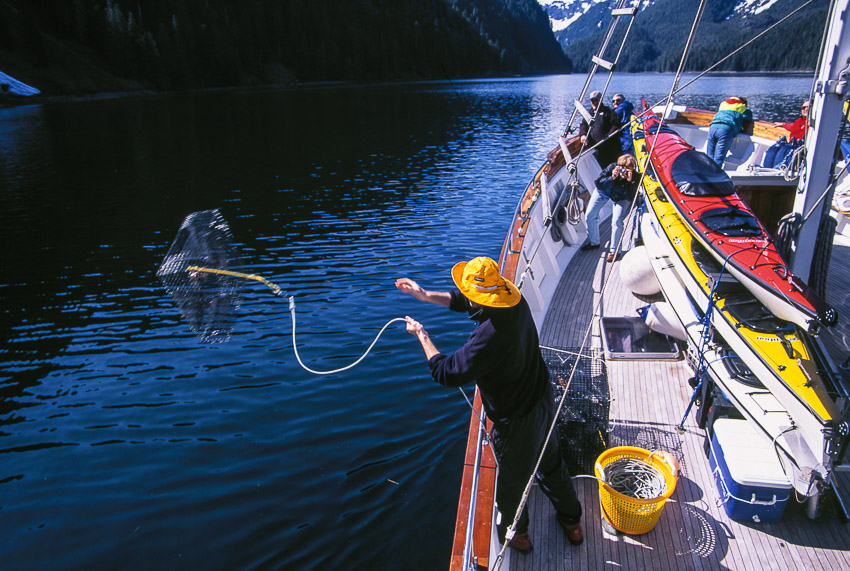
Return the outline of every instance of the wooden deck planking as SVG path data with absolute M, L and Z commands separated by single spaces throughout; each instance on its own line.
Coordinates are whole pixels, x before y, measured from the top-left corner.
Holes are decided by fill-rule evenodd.
M 613 567 L 651 569 L 715 569 L 778 570 L 791 568 L 822 569 L 850 568 L 850 529 L 830 514 L 812 522 L 792 497 L 780 522 L 761 524 L 732 521 L 717 502 L 718 494 L 703 447 L 704 432 L 695 425 L 693 409 L 685 423 L 686 433 L 680 437 L 675 430 L 692 396 L 686 380 L 693 374 L 684 361 L 607 361 L 607 367 L 611 397 L 609 446 L 631 445 L 669 450 L 680 460 L 682 471 L 676 491 L 668 502 L 655 528 L 646 534 L 612 536 L 602 531 L 598 485 L 593 479 L 576 479 L 576 488 L 584 508 L 585 543 L 577 547 L 569 545 L 559 527 L 547 498 L 534 486 L 530 503 L 532 522 L 530 530 L 536 547 L 533 555 L 513 554 L 511 569 L 597 569 Z M 602 300 L 602 313 L 607 316 L 629 316 L 652 299 L 635 297 L 620 282 L 616 264 L 605 263 L 605 248 L 577 253 L 559 284 L 541 332 L 541 344 L 556 347 L 580 346 L 592 311 L 599 299 L 605 274 L 612 276 Z M 827 346 L 839 365 L 836 350 L 850 355 L 850 295 L 837 287 L 844 299 L 842 305 L 827 297 L 846 318 L 833 334 L 837 340 Z M 850 284 L 850 248 L 834 249 L 832 267 L 842 267 L 829 281 Z M 601 348 L 598 319 L 592 328 L 593 346 Z M 850 474 L 840 472 L 838 479 L 850 493 Z
M 833 245 L 832 256 L 827 281 L 826 301 L 839 311 L 839 321 L 834 327 L 825 329 L 821 335 L 822 340 L 836 364 L 846 386 L 850 386 L 850 368 L 844 369 L 840 367 L 850 356 L 850 289 L 848 285 L 850 281 L 850 240 L 838 236 Z

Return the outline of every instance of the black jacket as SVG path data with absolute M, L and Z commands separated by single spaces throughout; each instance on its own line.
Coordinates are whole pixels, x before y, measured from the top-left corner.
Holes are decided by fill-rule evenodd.
M 604 196 L 618 202 L 625 200 L 633 201 L 638 184 L 640 175 L 636 172 L 633 173 L 633 178 L 631 182 L 625 179 L 619 177 L 615 179 L 612 176 L 613 169 L 617 167 L 617 163 L 610 163 L 602 172 L 595 182 L 597 191 Z
M 540 351 L 537 330 L 526 301 L 523 297 L 518 304 L 511 308 L 485 308 L 484 318 L 472 333 L 463 347 L 451 355 L 438 354 L 432 357 L 428 363 L 433 379 L 444 386 L 459 386 L 476 381 L 488 416 L 495 422 L 502 422 L 521 417 L 528 413 L 545 393 L 549 379 L 549 373 Z M 454 290 L 449 308 L 454 311 L 468 312 L 469 302 L 459 291 Z
M 587 137 L 586 147 L 590 147 L 604 140 L 614 133 L 621 125 L 619 117 L 613 110 L 600 102 L 593 124 L 589 127 L 587 122 L 583 120 L 579 129 L 579 134 Z M 597 148 L 597 156 L 601 165 L 607 164 L 616 160 L 620 154 L 621 148 L 619 137 L 612 137 Z

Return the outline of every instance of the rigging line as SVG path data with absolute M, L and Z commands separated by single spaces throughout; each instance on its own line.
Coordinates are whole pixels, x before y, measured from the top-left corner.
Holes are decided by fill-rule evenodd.
M 678 87 L 678 81 L 673 85 L 677 86 L 669 95 L 658 100 L 647 108 L 649 109 L 664 104 L 672 100 L 672 97 L 678 94 L 703 77 L 712 71 L 720 65 L 783 23 L 803 9 L 814 2 L 816 0 L 809 0 L 743 44 L 725 57 L 716 62 L 708 68 L 680 87 Z M 625 127 L 625 125 L 610 135 L 612 137 L 620 133 Z M 640 112 L 637 118 L 643 118 L 646 112 Z M 575 115 L 575 110 L 570 120 L 570 124 L 574 121 Z M 565 138 L 569 133 L 569 128 L 564 134 Z M 581 152 L 577 158 L 581 157 Z
M 746 42 L 725 57 L 717 61 L 708 68 L 683 85 L 671 91 L 669 96 L 661 98 L 653 104 L 649 106 L 649 109 L 660 105 L 664 102 L 665 106 L 672 98 L 709 73 L 726 61 L 762 37 L 806 7 L 816 0 L 809 0 Z M 644 111 L 637 116 L 641 119 L 644 115 Z M 624 127 L 613 134 L 619 133 Z
M 679 67 L 677 71 L 667 99 L 668 103 L 672 101 L 673 95 L 680 80 L 683 72 L 684 65 L 688 57 L 691 46 L 699 23 L 704 12 L 706 0 L 701 0 L 680 61 Z M 615 258 L 619 255 L 628 229 L 631 232 L 635 231 L 630 225 L 632 225 L 637 202 L 638 194 L 636 191 L 627 216 L 626 223 L 615 248 Z M 650 148 L 646 158 L 647 163 L 651 168 L 651 157 L 658 142 L 661 129 L 663 122 L 663 117 L 661 117 L 653 137 L 652 147 Z M 645 165 L 638 184 L 638 188 L 642 187 L 646 176 L 647 170 Z M 644 129 L 644 138 L 650 134 L 647 129 Z M 622 125 L 620 130 L 624 129 L 626 125 Z M 659 184 L 662 177 L 658 176 Z
M 704 13 L 705 4 L 705 0 L 702 0 L 698 7 L 697 13 L 694 19 L 690 33 L 687 40 L 679 66 L 675 76 L 673 85 L 671 89 L 670 101 L 672 101 L 672 93 L 675 92 L 682 75 L 692 44 L 697 28 Z
M 695 372 L 695 377 L 698 381 L 688 405 L 680 422 L 675 428 L 680 435 L 686 432 L 684 425 L 696 400 L 708 373 L 708 369 L 711 363 L 706 360 L 705 354 L 711 342 L 711 336 L 713 328 L 713 314 L 719 300 L 717 292 L 729 261 L 735 255 L 750 248 L 743 248 L 735 252 L 731 253 L 726 257 L 717 279 L 714 284 L 709 295 L 708 303 L 703 317 L 699 320 L 702 330 L 700 334 L 700 343 L 697 350 L 699 358 Z
M 601 59 L 614 35 L 618 23 L 621 16 L 612 17 L 602 45 L 596 56 Z M 583 87 L 581 91 L 580 100 L 583 102 L 592 81 L 599 67 L 598 63 L 594 62 Z M 632 15 L 614 62 L 618 62 L 635 19 L 634 15 Z M 622 131 L 622 127 L 589 149 L 586 148 L 587 140 L 583 141 L 577 158 L 582 156 L 586 150 L 591 150 Z M 566 138 L 572 131 L 572 125 L 575 120 L 578 109 L 574 107 L 562 137 Z M 613 66 L 609 71 L 607 79 L 601 93 L 600 102 L 604 101 L 604 96 L 610 84 L 614 71 Z M 615 9 L 623 9 L 629 0 L 620 0 Z M 591 120 L 588 124 L 588 133 L 591 124 L 595 121 L 601 105 L 596 110 Z M 636 13 L 639 10 L 642 0 L 637 0 L 633 7 Z
M 829 192 L 832 191 L 839 181 L 847 175 L 847 168 L 841 170 L 841 172 L 827 187 L 821 194 L 816 202 L 812 206 L 806 215 L 802 219 L 801 224 L 806 222 L 810 216 L 814 213 L 814 211 L 824 199 Z
M 810 105 L 809 112 L 806 119 L 806 134 L 811 123 L 810 117 L 813 110 L 812 104 L 816 90 L 817 80 L 825 55 L 825 48 L 829 30 L 829 26 L 824 25 L 820 46 L 818 52 L 818 60 L 814 70 L 811 87 L 810 86 L 809 99 Z M 831 0 L 827 14 L 830 15 L 834 13 L 836 0 Z
M 719 60 L 714 64 L 688 82 L 672 95 L 677 94 L 695 82 L 744 49 L 786 21 L 804 8 L 813 3 L 816 0 L 809 0 L 746 42 L 723 58 Z
M 558 348 L 541 345 L 540 346 L 541 349 L 546 349 L 557 353 L 561 353 L 579 357 L 579 358 L 583 358 L 595 360 L 604 362 L 604 359 L 590 355 L 586 355 L 579 353 Z
M 635 19 L 634 17 L 630 17 L 630 20 L 625 31 L 622 42 L 615 57 L 614 62 L 618 62 L 625 46 L 626 41 L 629 35 Z M 614 72 L 614 68 L 612 67 L 608 74 L 607 80 L 602 89 L 601 101 L 604 101 L 604 97 L 610 85 Z M 623 8 L 628 0 L 621 0 L 617 8 Z M 621 16 L 617 15 L 614 19 L 618 22 Z M 640 7 L 640 1 L 637 2 L 636 8 Z M 600 50 L 600 58 L 604 51 L 604 50 Z M 612 37 L 613 35 L 613 28 L 612 30 Z
M 683 426 L 697 393 L 696 392 L 702 384 L 704 375 L 703 364 L 704 359 L 703 352 L 707 338 L 707 334 L 710 329 L 710 316 L 714 302 L 714 291 L 712 291 L 705 317 L 707 322 L 701 335 L 700 360 L 697 373 L 700 377 L 699 384 L 693 396 L 683 419 L 676 428 L 681 435 L 684 430 Z M 688 57 L 693 38 L 703 13 L 706 0 L 701 0 L 681 58 L 679 68 L 676 74 L 667 99 L 668 103 L 672 100 L 674 93 L 683 73 L 684 64 Z M 654 135 L 642 123 L 644 134 L 644 145 L 647 145 L 646 137 L 653 136 L 652 145 L 648 150 L 639 183 L 639 188 L 643 187 L 645 179 L 650 168 L 655 169 L 652 163 L 651 157 L 659 140 L 664 117 L 658 117 L 658 121 Z M 627 226 L 632 223 L 632 212 L 636 206 L 638 193 L 635 193 L 629 215 Z M 619 254 L 626 233 L 625 228 L 615 249 L 615 256 Z M 663 187 L 663 182 L 656 170 L 656 176 L 659 182 L 659 188 Z M 608 280 L 613 272 L 609 272 L 603 287 L 603 293 Z M 714 288 L 719 284 L 719 279 Z
M 484 419 L 475 409 L 473 404 L 468 397 L 462 387 L 458 387 L 459 390 L 477 418 L 486 435 L 486 439 L 485 444 L 491 447 L 494 461 L 498 470 L 499 466 L 499 461 L 495 452 L 495 445 L 493 444 L 492 437 L 487 427 Z
M 617 24 L 619 20 L 619 16 L 612 18 L 608 25 L 604 39 L 597 56 L 601 58 L 614 34 Z M 580 97 L 582 102 L 587 94 L 591 83 L 599 67 L 597 63 L 594 62 L 582 88 Z M 573 122 L 575 121 L 578 110 L 574 107 L 563 135 L 565 138 L 571 131 Z M 627 0 L 620 0 L 617 8 L 621 8 Z M 643 0 L 638 0 L 638 7 Z
M 842 177 L 846 176 L 847 172 L 846 166 L 839 174 L 831 177 L 832 179 L 818 199 L 812 206 L 809 211 L 802 219 L 801 224 L 805 224 L 815 210 L 829 193 L 834 190 L 834 188 Z M 848 116 L 846 112 L 842 111 L 841 127 L 837 136 L 836 147 L 839 147 L 840 143 L 843 139 L 847 126 L 848 120 Z M 833 171 L 836 164 L 836 160 L 833 155 L 832 166 Z M 822 216 L 828 216 L 828 212 L 824 212 Z M 845 104 L 850 100 L 845 100 Z M 835 149 L 840 152 L 839 148 Z

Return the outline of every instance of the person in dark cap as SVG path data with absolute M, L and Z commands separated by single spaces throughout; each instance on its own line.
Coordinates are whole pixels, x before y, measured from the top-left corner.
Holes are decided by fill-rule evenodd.
M 590 97 L 593 119 L 590 125 L 583 119 L 579 129 L 580 141 L 588 148 L 602 142 L 596 149 L 596 157 L 600 165 L 606 165 L 616 161 L 621 152 L 620 142 L 617 137 L 612 136 L 620 127 L 619 119 L 614 111 L 601 102 L 602 95 L 600 91 L 592 91 Z
M 441 385 L 456 387 L 476 381 L 488 419 L 493 421 L 491 440 L 499 464 L 496 499 L 502 522 L 497 527 L 500 541 L 505 542 L 508 525 L 512 523 L 527 483 L 533 472 L 555 414 L 555 400 L 548 370 L 540 350 L 537 331 L 529 306 L 513 283 L 501 275 L 498 264 L 488 257 L 478 257 L 468 262 L 460 262 L 452 268 L 452 278 L 458 289 L 448 292 L 428 291 L 409 278 L 398 279 L 395 287 L 419 300 L 441 305 L 454 311 L 468 313 L 478 324 L 462 348 L 450 355 L 443 354 L 436 347 L 422 324 L 407 315 L 407 330 L 421 342 L 433 379 Z M 535 477 L 556 511 L 557 520 L 571 543 L 576 545 L 584 541 L 580 521 L 582 509 L 560 449 L 556 432 L 547 444 Z M 529 552 L 533 546 L 528 532 L 529 520 L 527 505 L 521 515 L 509 546 L 522 552 Z

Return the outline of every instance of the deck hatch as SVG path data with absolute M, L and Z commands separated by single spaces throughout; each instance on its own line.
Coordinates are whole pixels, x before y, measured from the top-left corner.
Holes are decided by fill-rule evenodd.
M 603 317 L 601 321 L 602 335 L 606 358 L 613 360 L 677 360 L 681 358 L 681 352 L 675 340 L 666 335 L 652 331 L 645 323 L 641 317 Z

